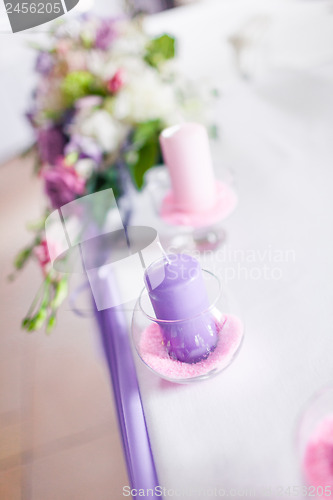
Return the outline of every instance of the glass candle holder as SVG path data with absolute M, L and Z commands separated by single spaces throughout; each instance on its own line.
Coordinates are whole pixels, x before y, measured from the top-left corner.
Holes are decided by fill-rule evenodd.
M 177 251 L 181 251 L 187 249 L 202 252 L 209 250 L 214 250 L 221 246 L 226 240 L 226 232 L 223 226 L 223 221 L 234 209 L 237 202 L 237 198 L 235 193 L 231 187 L 224 183 L 217 181 L 217 187 L 218 193 L 216 206 L 211 211 L 203 213 L 186 213 L 174 210 L 172 199 L 172 195 L 170 179 L 166 168 L 162 166 L 158 166 L 148 171 L 145 176 L 146 189 L 149 194 L 155 214 L 169 227 L 166 231 L 165 246 L 171 247 Z
M 175 320 L 161 320 L 156 317 L 147 289 L 143 289 L 134 308 L 132 323 L 132 337 L 135 348 L 142 362 L 157 375 L 169 381 L 179 383 L 189 383 L 206 379 L 217 374 L 229 366 L 238 352 L 243 339 L 244 329 L 242 321 L 235 315 L 230 313 L 226 295 L 222 290 L 219 278 L 207 270 L 202 270 L 202 274 L 209 301 L 209 307 L 205 310 L 186 318 Z M 207 338 L 216 336 L 216 341 L 209 346 Z
M 297 433 L 297 441 L 299 458 L 303 480 L 307 488 L 309 496 L 313 496 L 319 498 L 333 495 L 333 385 L 323 389 L 312 398 L 306 407 L 301 417 Z

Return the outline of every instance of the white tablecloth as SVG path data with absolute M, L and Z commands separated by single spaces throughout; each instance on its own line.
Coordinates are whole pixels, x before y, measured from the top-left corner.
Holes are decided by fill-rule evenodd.
M 281 494 L 278 488 L 298 485 L 302 482 L 296 444 L 297 422 L 304 406 L 314 392 L 333 380 L 332 350 L 333 298 L 333 209 L 332 193 L 333 183 L 333 96 L 333 65 L 322 65 L 313 70 L 272 70 L 254 83 L 225 85 L 224 93 L 216 112 L 220 127 L 221 142 L 214 152 L 216 171 L 225 168 L 233 170 L 240 205 L 225 226 L 229 234 L 227 245 L 212 258 L 203 259 L 203 265 L 224 278 L 238 301 L 246 324 L 246 337 L 240 355 L 232 365 L 215 379 L 189 386 L 176 386 L 162 382 L 138 362 L 138 370 L 148 426 L 161 484 L 182 492 L 192 491 L 192 498 L 203 498 L 213 488 L 224 488 L 230 497 L 230 487 L 254 492 L 260 497 L 263 486 L 270 487 L 272 496 L 277 498 Z
M 333 203 L 332 199 L 333 177 L 333 142 L 331 138 L 333 122 L 332 77 L 324 72 L 320 75 L 292 73 L 274 76 L 272 81 L 259 87 L 239 86 L 226 91 L 219 109 L 222 134 L 220 154 L 215 156 L 216 164 L 232 167 L 240 200 L 238 209 L 225 225 L 229 235 L 227 245 L 213 258 L 204 259 L 202 264 L 224 278 L 239 303 L 246 325 L 246 337 L 240 355 L 232 365 L 215 379 L 189 386 L 174 386 L 163 382 L 152 374 L 139 362 L 138 369 L 145 410 L 160 480 L 163 485 L 184 491 L 214 488 L 254 488 L 263 485 L 275 488 L 302 484 L 296 446 L 297 420 L 304 405 L 313 393 L 333 379 L 332 349 L 333 299 Z M 283 103 L 290 100 L 294 106 L 284 107 Z

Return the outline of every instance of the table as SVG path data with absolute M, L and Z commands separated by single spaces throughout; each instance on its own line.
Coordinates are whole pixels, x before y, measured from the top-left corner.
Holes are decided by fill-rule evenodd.
M 221 80 L 224 92 L 216 110 L 221 132 L 221 142 L 213 148 L 217 173 L 223 177 L 226 168 L 233 172 L 240 201 L 237 211 L 226 223 L 228 242 L 220 254 L 203 258 L 203 265 L 224 277 L 239 303 L 246 325 L 246 337 L 241 353 L 232 366 L 216 378 L 193 386 L 176 386 L 162 381 L 153 375 L 137 360 L 139 382 L 154 456 L 161 485 L 185 492 L 190 488 L 193 492 L 192 498 L 203 498 L 202 490 L 215 488 L 253 490 L 259 495 L 263 486 L 273 487 L 273 495 L 278 486 L 286 487 L 301 484 L 295 442 L 297 420 L 304 405 L 313 392 L 332 381 L 333 369 L 331 360 L 333 312 L 331 306 L 333 293 L 332 228 L 333 143 L 331 137 L 333 110 L 332 92 L 333 68 L 331 63 L 310 68 L 304 66 L 294 69 L 277 66 L 249 83 L 237 81 L 229 74 L 225 81 Z M 149 200 L 143 194 L 135 223 L 158 224 L 150 214 Z M 177 14 L 169 12 L 155 17 L 154 29 L 159 30 L 164 26 L 170 31 Z M 182 29 L 187 14 L 183 14 L 183 25 L 180 17 L 174 26 L 176 31 Z M 206 72 L 213 74 L 214 65 L 212 60 Z M 194 71 L 193 61 L 189 61 L 188 70 Z M 193 11 L 196 20 L 201 11 Z
M 162 484 L 183 491 L 190 487 L 196 490 L 218 487 L 258 488 L 265 485 L 273 487 L 298 485 L 301 481 L 296 445 L 297 418 L 313 392 L 332 381 L 332 330 L 333 266 L 331 257 L 333 246 L 333 204 L 332 200 L 333 172 L 331 167 L 333 148 L 330 134 L 333 106 L 331 94 L 333 80 L 331 73 L 316 76 L 303 74 L 275 75 L 273 82 L 257 87 L 240 86 L 225 93 L 220 110 L 222 137 L 221 151 L 214 161 L 233 168 L 240 200 L 237 211 L 225 224 L 228 234 L 228 243 L 213 257 L 203 258 L 203 265 L 222 277 L 239 302 L 246 324 L 246 336 L 242 350 L 234 364 L 216 378 L 199 384 L 177 387 L 161 381 L 138 363 L 140 386 L 159 477 Z M 284 86 L 301 90 L 308 85 L 309 94 L 295 94 L 293 102 L 300 100 L 303 114 L 282 106 L 283 95 L 268 98 L 268 88 L 281 92 Z
M 162 485 L 181 492 L 193 489 L 193 498 L 203 498 L 202 491 L 218 488 L 255 491 L 258 497 L 265 487 L 271 487 L 273 497 L 279 497 L 277 488 L 302 484 L 296 445 L 297 422 L 304 406 L 315 391 L 332 381 L 332 330 L 333 266 L 331 257 L 333 246 L 333 204 L 332 200 L 333 172 L 332 168 L 333 146 L 331 138 L 333 102 L 332 96 L 333 66 L 329 65 L 310 71 L 276 71 L 255 84 L 237 84 L 226 88 L 217 112 L 222 136 L 220 150 L 215 152 L 215 166 L 229 167 L 233 170 L 240 201 L 236 212 L 225 225 L 229 235 L 226 247 L 213 258 L 203 258 L 203 266 L 224 277 L 239 303 L 246 323 L 246 337 L 241 353 L 232 366 L 216 378 L 200 384 L 179 387 L 163 382 L 138 363 L 140 387 L 159 478 Z

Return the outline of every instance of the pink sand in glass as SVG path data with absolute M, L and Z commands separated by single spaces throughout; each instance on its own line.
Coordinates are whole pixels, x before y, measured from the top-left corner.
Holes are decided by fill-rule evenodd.
M 303 467 L 306 481 L 309 485 L 326 487 L 324 486 L 333 486 L 333 414 L 320 422 L 310 439 L 308 443 L 305 451 Z
M 224 315 L 218 329 L 218 342 L 214 351 L 209 354 L 208 358 L 197 363 L 193 364 L 178 361 L 170 358 L 163 343 L 163 337 L 159 326 L 155 323 L 150 324 L 142 333 L 139 345 L 139 350 L 141 357 L 145 364 L 160 375 L 168 379 L 178 380 L 194 378 L 208 374 L 218 368 L 219 371 L 228 366 L 232 360 L 240 345 L 243 337 L 243 324 L 237 317 L 230 315 Z

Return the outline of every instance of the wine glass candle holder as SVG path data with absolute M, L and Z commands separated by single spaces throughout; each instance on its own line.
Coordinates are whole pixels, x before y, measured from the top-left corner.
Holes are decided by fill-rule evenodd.
M 298 446 L 303 478 L 309 490 L 309 495 L 316 497 L 323 497 L 330 496 L 333 491 L 333 387 L 329 387 L 324 389 L 313 398 L 307 406 L 302 416 L 298 430 Z M 328 490 L 332 491 L 328 496 Z
M 160 216 L 168 225 L 188 228 L 187 233 L 192 235 L 192 243 L 197 249 L 202 250 L 215 248 L 220 245 L 225 236 L 224 231 L 217 226 L 234 210 L 237 203 L 236 194 L 230 186 L 215 179 L 212 162 L 207 131 L 202 125 L 195 123 L 186 123 L 163 130 L 160 136 L 160 143 L 164 161 L 169 173 L 172 188 L 165 193 L 159 193 L 161 200 L 158 210 Z M 166 186 L 162 184 L 161 189 Z
M 228 366 L 234 358 L 240 347 L 243 337 L 243 324 L 239 318 L 223 311 L 223 296 L 218 278 L 208 271 L 202 271 L 197 260 L 186 254 L 172 254 L 156 261 L 146 270 L 145 277 L 146 286 L 141 293 L 133 312 L 132 331 L 134 344 L 140 358 L 148 367 L 161 377 L 174 382 L 185 383 L 204 379 L 216 374 Z

